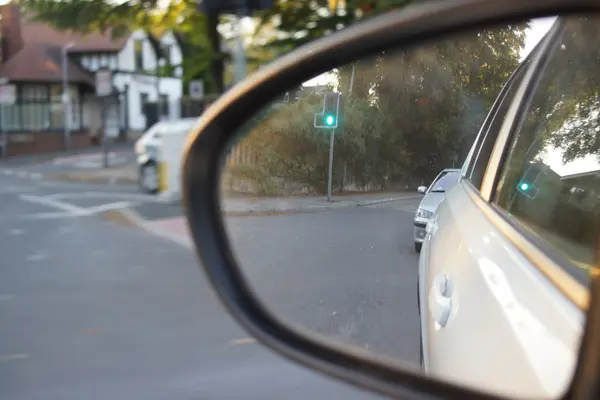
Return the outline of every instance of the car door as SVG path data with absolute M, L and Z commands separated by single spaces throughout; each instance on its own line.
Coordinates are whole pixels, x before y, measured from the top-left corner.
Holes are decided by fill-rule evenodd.
M 575 365 L 587 301 L 587 280 L 596 263 L 599 184 L 593 178 L 594 170 L 572 174 L 556 172 L 548 146 L 564 145 L 564 137 L 573 137 L 564 154 L 570 155 L 577 146 L 583 120 L 591 115 L 599 123 L 589 127 L 593 135 L 600 130 L 600 120 L 596 111 L 582 112 L 583 105 L 598 105 L 594 92 L 600 86 L 600 57 L 596 54 L 597 28 L 583 19 L 570 19 L 568 23 L 557 22 L 514 79 L 486 132 L 480 135 L 463 170 L 463 179 L 447 195 L 428 231 L 420 262 L 420 275 L 426 279 L 421 285 L 421 308 L 426 303 L 428 312 L 421 313 L 425 371 L 438 376 L 511 396 L 538 397 L 557 397 L 566 389 Z M 577 67 L 585 59 L 585 79 Z M 591 145 L 584 156 L 597 156 Z

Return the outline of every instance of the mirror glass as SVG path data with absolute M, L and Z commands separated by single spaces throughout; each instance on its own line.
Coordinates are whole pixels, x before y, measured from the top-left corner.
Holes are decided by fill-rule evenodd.
M 588 278 L 597 272 L 600 211 L 600 48 L 600 22 L 597 18 L 572 16 L 539 19 L 458 34 L 408 48 L 390 49 L 336 68 L 287 90 L 244 125 L 222 161 L 221 192 L 222 211 L 234 255 L 254 294 L 277 319 L 336 341 L 401 361 L 428 374 L 502 395 L 530 398 L 557 398 L 569 386 L 585 321 Z M 539 250 L 554 262 L 550 266 L 526 255 Z M 515 126 L 507 142 L 500 133 Z

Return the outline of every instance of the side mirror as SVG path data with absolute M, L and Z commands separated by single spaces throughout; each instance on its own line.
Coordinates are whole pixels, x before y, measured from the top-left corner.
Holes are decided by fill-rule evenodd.
M 427 187 L 425 186 L 419 186 L 417 190 L 419 193 L 423 194 L 427 191 Z
M 453 162 L 444 146 L 463 137 L 465 121 L 485 120 L 485 110 L 475 114 L 469 102 L 471 93 L 492 105 L 499 94 L 500 109 L 514 126 L 528 110 L 529 90 L 536 91 L 549 59 L 557 55 L 564 85 L 551 85 L 549 91 L 568 87 L 573 111 L 577 103 L 593 104 L 600 89 L 598 44 L 600 3 L 592 0 L 502 1 L 490 0 L 419 2 L 408 12 L 387 12 L 315 41 L 272 62 L 226 92 L 206 110 L 187 140 L 182 179 L 182 194 L 190 235 L 205 272 L 227 310 L 256 340 L 291 360 L 362 388 L 395 398 L 489 399 L 507 396 L 534 398 L 597 398 L 600 391 L 600 280 L 583 271 L 558 253 L 546 253 L 534 235 L 492 207 L 489 200 L 465 185 L 463 197 L 444 199 L 444 216 L 452 211 L 482 213 L 456 227 L 440 226 L 436 238 L 447 246 L 428 245 L 422 222 L 413 218 L 421 197 L 397 191 L 422 167 L 400 155 L 440 149 L 435 167 Z M 304 103 L 275 105 L 280 95 L 303 84 L 318 81 L 349 96 L 340 119 L 341 129 L 327 129 L 313 125 L 315 108 Z M 494 183 L 509 137 L 501 133 L 485 159 L 495 163 L 486 173 L 484 182 Z M 523 44 L 534 21 L 527 19 L 565 14 L 552 21 L 529 47 Z M 563 92 L 550 92 L 543 99 L 562 100 Z M 435 197 L 421 208 L 424 213 L 437 206 Z M 418 258 L 407 250 L 428 247 Z M 476 271 L 477 279 L 465 279 L 464 271 Z M 469 265 L 451 263 L 456 254 Z M 441 264 L 429 269 L 420 268 L 424 262 Z M 591 236 L 586 249 L 596 255 Z M 483 314 L 491 322 L 477 324 Z M 572 115 L 557 113 L 567 122 Z M 440 126 L 450 126 L 440 136 Z

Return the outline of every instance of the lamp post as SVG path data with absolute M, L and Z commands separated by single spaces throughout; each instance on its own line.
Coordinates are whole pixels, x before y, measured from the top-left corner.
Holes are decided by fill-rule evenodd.
M 70 42 L 62 46 L 62 98 L 64 117 L 64 136 L 65 148 L 68 149 L 70 148 L 70 113 L 70 102 L 68 88 L 68 50 L 74 46 L 74 42 Z

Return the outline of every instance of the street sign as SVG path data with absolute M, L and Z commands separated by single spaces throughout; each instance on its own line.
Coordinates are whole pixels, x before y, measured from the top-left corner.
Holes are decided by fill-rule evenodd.
M 97 97 L 103 97 L 107 96 L 111 94 L 113 90 L 112 75 L 112 71 L 105 69 L 97 71 L 95 76 L 96 92 Z
M 11 105 L 15 103 L 16 101 L 16 86 L 11 84 L 2 84 L 4 85 L 0 85 L 0 104 Z
M 190 98 L 199 100 L 204 98 L 204 82 L 201 80 L 196 80 L 194 81 L 190 81 L 189 86 L 189 92 Z

